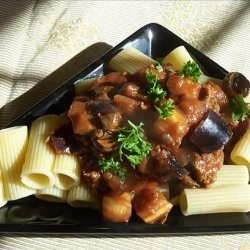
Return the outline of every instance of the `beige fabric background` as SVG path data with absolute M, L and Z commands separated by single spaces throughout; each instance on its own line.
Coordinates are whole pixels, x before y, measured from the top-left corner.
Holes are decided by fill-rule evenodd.
M 0 0 L 0 127 L 5 125 L 14 117 L 30 106 L 33 99 L 35 101 L 60 84 L 53 80 L 45 83 L 41 81 L 51 73 L 80 52 L 94 44 L 90 49 L 85 50 L 83 60 L 73 62 L 75 67 L 62 71 L 62 75 L 79 67 L 85 66 L 110 48 L 107 44 L 115 45 L 142 26 L 151 22 L 157 22 L 174 32 L 213 59 L 229 71 L 240 71 L 250 78 L 250 52 L 249 48 L 250 40 L 250 1 L 244 1 L 109 1 L 59 0 Z M 65 236 L 27 235 L 23 237 L 11 234 L 0 234 L 0 249 L 7 249 L 242 249 L 250 249 L 250 234 L 204 236 L 127 238 L 88 238 Z M 33 92 L 28 92 L 34 85 Z M 20 95 L 27 92 L 25 96 Z

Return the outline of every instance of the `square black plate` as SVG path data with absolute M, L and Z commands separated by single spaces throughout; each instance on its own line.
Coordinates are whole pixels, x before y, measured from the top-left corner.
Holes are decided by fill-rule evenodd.
M 72 208 L 66 205 L 49 203 L 40 201 L 32 197 L 28 197 L 17 201 L 10 202 L 4 207 L 0 209 L 0 231 L 3 232 L 41 233 L 69 233 L 93 236 L 101 235 L 108 236 L 147 236 L 197 234 L 228 233 L 247 232 L 250 230 L 250 215 L 246 213 L 214 214 L 206 215 L 182 216 L 178 208 L 172 210 L 165 225 L 148 225 L 144 223 L 135 216 L 131 218 L 130 223 L 122 223 L 118 224 L 105 222 L 102 218 L 99 212 L 89 209 L 78 209 Z M 71 101 L 74 96 L 74 83 L 79 79 L 95 77 L 108 73 L 107 63 L 114 55 L 125 47 L 132 46 L 153 58 L 163 57 L 178 46 L 184 45 L 194 58 L 198 62 L 204 73 L 210 76 L 222 79 L 227 73 L 227 71 L 174 34 L 159 24 L 152 23 L 145 26 L 140 29 L 119 44 L 88 67 L 84 69 L 70 80 L 66 82 L 44 99 L 10 124 L 7 127 L 25 124 L 29 125 L 35 118 L 48 113 L 60 113 L 65 111 L 69 106 Z

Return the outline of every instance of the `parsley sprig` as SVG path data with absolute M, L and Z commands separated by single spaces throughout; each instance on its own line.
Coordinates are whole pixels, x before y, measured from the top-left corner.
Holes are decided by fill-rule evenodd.
M 168 100 L 159 106 L 156 106 L 155 104 L 155 109 L 158 111 L 159 115 L 159 116 L 161 119 L 165 119 L 172 116 L 174 111 L 175 106 L 173 101 L 172 100 Z
M 152 70 L 147 70 L 146 73 L 146 79 L 150 88 L 149 87 L 148 93 L 148 97 L 154 102 L 152 103 L 156 103 L 158 102 L 168 94 L 158 82 L 158 76 L 151 71 Z M 171 116 L 173 113 L 175 105 L 174 105 L 173 101 L 169 100 L 160 105 L 154 105 L 155 108 L 159 114 L 161 119 L 164 119 Z M 159 64 L 155 66 L 155 67 L 158 72 L 163 72 L 163 67 Z
M 158 82 L 158 77 L 155 73 L 154 75 L 151 70 L 147 70 L 146 73 L 146 79 L 149 86 L 149 89 L 147 93 L 149 98 L 155 103 L 159 101 L 161 98 L 165 97 L 167 93 L 166 92 L 163 88 Z
M 150 151 L 152 147 L 150 143 L 144 140 L 144 130 L 142 127 L 143 125 L 142 121 L 138 126 L 129 121 L 128 120 L 129 127 L 121 130 L 118 135 L 119 151 L 120 162 L 123 161 L 124 156 L 134 168 L 141 163 Z M 101 173 L 102 172 L 110 171 L 118 175 L 122 180 L 124 180 L 127 169 L 121 165 L 119 161 L 116 161 L 113 157 L 109 159 L 102 159 L 98 161 Z
M 158 63 L 155 67 L 158 72 L 160 73 L 164 71 L 162 65 Z
M 145 140 L 144 139 L 144 130 L 142 127 L 144 124 L 141 122 L 138 126 L 134 124 L 130 121 L 128 121 L 128 123 L 130 127 L 121 130 L 118 135 L 119 151 L 120 160 L 122 161 L 124 156 L 127 160 L 128 160 L 132 167 L 134 167 L 134 168 L 141 163 L 150 151 L 152 147 L 150 143 Z
M 249 103 L 246 103 L 244 100 L 242 95 L 239 95 L 237 96 L 229 102 L 229 106 L 231 110 L 232 120 L 235 121 L 244 121 L 250 114 L 250 110 Z
M 198 83 L 199 83 L 201 74 L 201 71 L 197 63 L 193 61 L 194 62 L 188 61 L 183 67 L 181 71 L 179 71 L 179 75 L 183 77 L 188 77 L 194 81 Z
M 119 176 L 122 180 L 124 180 L 127 169 L 122 166 L 121 165 L 119 161 L 114 160 L 113 156 L 112 158 L 108 159 L 102 159 L 98 161 L 98 162 L 100 169 L 101 172 L 105 172 L 109 171 L 113 172 Z

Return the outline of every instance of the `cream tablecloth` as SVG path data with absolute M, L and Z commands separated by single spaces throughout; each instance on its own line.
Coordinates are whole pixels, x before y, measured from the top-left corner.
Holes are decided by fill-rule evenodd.
M 250 40 L 250 1 L 122 1 L 38 0 L 0 0 L 0 126 L 4 126 L 14 117 L 20 114 L 31 105 L 65 80 L 72 72 L 85 66 L 113 46 L 144 25 L 154 21 L 161 24 L 169 29 L 203 52 L 228 70 L 240 71 L 250 78 L 250 52 L 249 48 Z M 11 234 L 0 234 L 0 249 L 7 249 L 242 249 L 250 249 L 250 233 L 248 234 L 201 236 L 126 238 L 91 238 L 54 235 L 50 236 L 42 235 L 37 236 L 31 235 L 20 236 Z M 80 58 L 73 59 L 73 67 L 64 69 L 59 80 L 54 79 L 44 84 L 42 80 L 70 59 L 87 48 Z M 27 95 L 21 96 L 24 92 Z

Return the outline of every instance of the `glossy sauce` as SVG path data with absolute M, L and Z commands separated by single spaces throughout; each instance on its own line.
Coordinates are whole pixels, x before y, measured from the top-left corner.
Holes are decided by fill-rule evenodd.
M 201 85 L 187 78 L 182 78 L 176 73 L 171 65 L 164 65 L 164 72 L 159 73 L 153 66 L 142 70 L 133 76 L 120 73 L 114 73 L 98 78 L 90 89 L 81 98 L 77 97 L 72 103 L 67 115 L 72 125 L 72 129 L 68 131 L 66 138 L 56 131 L 51 137 L 49 142 L 57 153 L 74 153 L 79 155 L 84 160 L 82 166 L 83 180 L 100 199 L 102 206 L 102 212 L 105 219 L 115 222 L 124 222 L 129 220 L 133 208 L 139 217 L 148 223 L 164 222 L 172 206 L 164 195 L 159 191 L 159 185 L 171 181 L 176 184 L 176 194 L 186 187 L 207 187 L 216 180 L 216 174 L 224 160 L 223 148 L 209 154 L 204 154 L 189 141 L 190 134 L 203 118 L 209 109 L 214 109 L 219 115 L 227 103 L 227 98 L 223 91 L 212 83 Z M 99 169 L 98 160 L 113 157 L 119 160 L 117 137 L 120 129 L 128 126 L 128 120 L 137 125 L 143 121 L 144 137 L 152 146 L 152 150 L 136 168 L 131 167 L 125 159 L 119 163 L 128 170 L 124 180 L 122 180 L 112 171 L 102 173 Z M 155 108 L 156 104 L 147 98 L 148 86 L 145 76 L 146 70 L 150 70 L 158 76 L 159 83 L 168 94 L 160 102 L 170 99 L 174 101 L 175 107 L 172 115 L 165 119 L 161 119 Z M 64 142 L 56 144 L 56 140 Z M 75 143 L 77 147 L 71 145 Z

